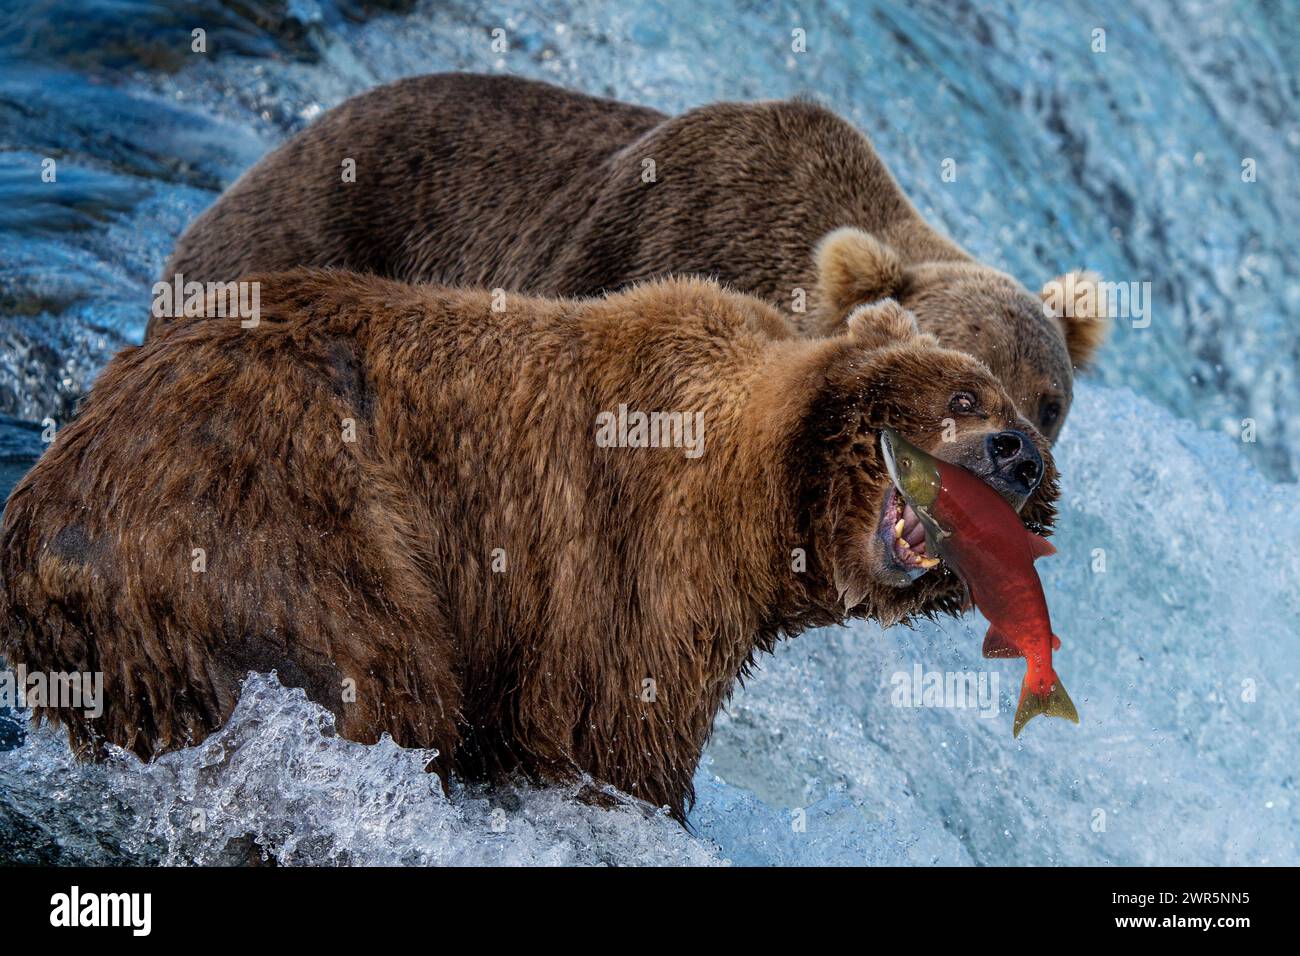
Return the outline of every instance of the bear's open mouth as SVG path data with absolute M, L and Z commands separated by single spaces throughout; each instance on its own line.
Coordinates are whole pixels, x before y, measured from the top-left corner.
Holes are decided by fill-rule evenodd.
M 891 485 L 887 492 L 883 507 L 880 533 L 889 548 L 888 552 L 896 563 L 905 569 L 922 573 L 940 564 L 939 558 L 927 554 L 925 529 L 915 511 Z

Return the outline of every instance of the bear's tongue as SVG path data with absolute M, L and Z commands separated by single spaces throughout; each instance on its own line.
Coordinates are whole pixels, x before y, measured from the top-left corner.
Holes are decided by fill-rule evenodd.
M 910 506 L 905 503 L 903 511 L 904 526 L 902 536 L 915 551 L 920 546 L 923 551 L 924 537 L 924 529 L 918 517 Z
M 914 510 L 906 502 L 902 502 L 902 510 L 894 528 L 894 547 L 897 554 L 906 564 L 927 568 L 933 567 L 939 563 L 938 559 L 927 555 L 925 541 L 925 530 Z

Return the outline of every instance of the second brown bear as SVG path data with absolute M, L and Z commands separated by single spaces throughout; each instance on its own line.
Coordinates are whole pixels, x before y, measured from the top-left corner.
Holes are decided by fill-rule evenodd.
M 854 305 L 894 297 L 945 345 L 978 357 L 1001 380 L 1027 420 L 1054 441 L 1072 402 L 1073 368 L 1087 363 L 1106 332 L 1083 275 L 1060 279 L 1062 295 L 1048 296 L 1054 312 L 1013 278 L 975 260 L 920 217 L 865 136 L 833 112 L 807 102 L 718 103 L 676 116 L 512 77 L 444 74 L 406 79 L 350 99 L 266 157 L 231 187 L 181 238 L 163 280 L 231 281 L 246 273 L 306 266 L 341 267 L 395 278 L 562 296 L 597 295 L 668 273 L 707 276 L 771 302 L 812 334 L 834 334 Z M 167 320 L 154 320 L 151 335 Z

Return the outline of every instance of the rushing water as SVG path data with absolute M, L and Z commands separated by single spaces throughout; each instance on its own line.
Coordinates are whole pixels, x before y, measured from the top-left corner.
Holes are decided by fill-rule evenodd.
M 1150 322 L 1122 320 L 1078 396 L 1057 453 L 1065 484 L 1057 556 L 1039 564 L 1064 644 L 1058 664 L 1084 723 L 1037 722 L 1016 742 L 1008 729 L 1023 664 L 982 661 L 978 618 L 883 631 L 870 624 L 815 632 L 783 645 L 722 715 L 698 777 L 692 833 L 637 805 L 589 808 L 563 788 L 442 794 L 422 770 L 428 755 L 334 737 L 327 714 L 268 678 L 253 677 L 231 725 L 203 745 L 145 766 L 126 756 L 95 767 L 75 764 L 59 736 L 0 718 L 0 859 L 222 861 L 266 854 L 283 862 L 540 863 L 1300 863 L 1297 792 L 1300 578 L 1295 480 L 1300 464 L 1300 284 L 1294 255 L 1297 165 L 1300 34 L 1294 5 L 1213 2 L 1130 3 L 638 3 L 613 12 L 606 3 L 178 3 L 0 0 L 0 483 L 5 491 L 40 450 L 42 421 L 64 422 L 109 355 L 142 335 L 150 286 L 178 233 L 223 187 L 273 145 L 352 93 L 403 75 L 449 69 L 508 71 L 676 111 L 707 101 L 812 94 L 867 129 L 916 204 L 975 254 L 1033 284 L 1082 264 L 1121 282 L 1151 283 Z M 895 676 L 917 668 L 998 678 L 995 717 L 973 708 L 895 707 Z M 207 54 L 189 52 L 194 27 L 207 30 Z M 807 30 L 807 53 L 791 52 L 791 29 Z M 490 31 L 501 27 L 511 48 L 493 54 Z M 42 182 L 44 159 L 56 161 L 57 182 Z M 1253 420 L 1257 441 L 1241 442 L 1242 420 Z M 956 161 L 956 182 L 940 176 L 944 159 Z

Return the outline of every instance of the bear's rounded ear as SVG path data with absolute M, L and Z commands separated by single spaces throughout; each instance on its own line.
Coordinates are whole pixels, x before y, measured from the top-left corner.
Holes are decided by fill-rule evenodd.
M 1106 300 L 1099 286 L 1100 276 L 1091 271 L 1075 271 L 1057 277 L 1046 283 L 1040 293 L 1045 313 L 1061 322 L 1072 365 L 1079 368 L 1087 366 L 1107 336 L 1110 325 Z
M 921 335 L 915 316 L 892 299 L 885 299 L 856 307 L 848 316 L 845 322 L 849 336 L 857 343 L 867 348 L 879 348 L 909 340 Z
M 817 276 L 818 308 L 829 318 L 833 316 L 837 319 L 853 306 L 865 302 L 870 302 L 893 295 L 902 287 L 904 272 L 902 261 L 892 248 L 858 228 L 843 227 L 826 234 L 813 249 Z

